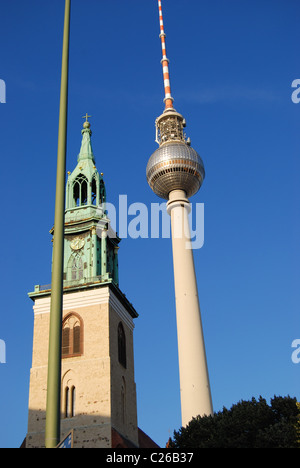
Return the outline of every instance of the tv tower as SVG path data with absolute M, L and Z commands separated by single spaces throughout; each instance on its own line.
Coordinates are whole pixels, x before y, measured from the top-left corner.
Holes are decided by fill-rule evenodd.
M 190 145 L 190 141 L 184 133 L 185 119 L 174 108 L 171 93 L 169 70 L 169 61 L 166 54 L 166 46 L 161 1 L 158 1 L 162 52 L 162 61 L 165 96 L 165 108 L 162 114 L 156 120 L 156 141 L 159 145 L 158 149 L 153 153 L 148 162 L 146 172 L 148 184 L 155 194 L 162 198 L 167 200 L 167 211 L 171 218 L 172 242 L 176 308 L 180 383 L 182 425 L 186 426 L 195 416 L 213 415 L 213 411 L 201 317 L 190 234 L 188 215 L 190 211 L 190 203 L 188 199 L 200 189 L 205 175 L 204 165 L 199 155 Z

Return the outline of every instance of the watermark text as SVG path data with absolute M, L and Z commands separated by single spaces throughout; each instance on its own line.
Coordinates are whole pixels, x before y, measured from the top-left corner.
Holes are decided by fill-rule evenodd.
M 0 103 L 6 103 L 6 84 L 4 80 L 0 79 Z
M 111 203 L 106 203 L 98 206 L 98 214 L 102 216 L 105 212 L 104 218 L 99 221 L 97 228 L 97 235 L 100 237 L 104 235 L 112 238 L 116 237 L 116 232 L 121 239 L 129 237 L 132 239 L 141 239 L 171 238 L 171 218 L 167 211 L 167 205 L 165 202 L 159 203 L 151 203 L 150 210 L 148 206 L 140 202 L 135 202 L 128 205 L 127 195 L 119 195 L 119 206 L 117 207 Z M 173 218 L 173 238 L 182 238 L 186 241 L 185 245 L 187 249 L 200 249 L 204 243 L 204 203 L 190 203 L 189 208 L 186 212 L 177 207 L 177 214 Z M 108 218 L 108 230 L 106 227 Z
M 300 339 L 294 339 L 292 343 L 291 347 L 296 349 L 292 352 L 291 358 L 293 363 L 295 364 L 299 364 L 300 362 Z
M 293 103 L 298 104 L 300 101 L 300 79 L 294 79 L 291 86 L 292 88 L 296 88 L 292 93 L 291 98 Z
M 6 346 L 5 341 L 0 339 L 0 364 L 6 364 Z

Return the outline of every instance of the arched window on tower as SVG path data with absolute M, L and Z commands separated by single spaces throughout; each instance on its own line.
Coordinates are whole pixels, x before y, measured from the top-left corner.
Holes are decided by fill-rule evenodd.
M 126 340 L 124 328 L 121 322 L 120 322 L 118 326 L 118 359 L 120 364 L 125 368 L 126 368 Z
M 93 178 L 92 183 L 92 204 L 95 205 L 97 204 L 97 186 L 95 178 Z
M 79 174 L 76 178 L 73 184 L 73 197 L 75 206 L 78 206 L 87 205 L 88 195 L 88 183 L 87 179 L 83 174 Z
M 105 203 L 106 199 L 106 191 L 103 179 L 101 179 L 100 182 L 100 191 L 99 202 L 100 204 Z
M 69 386 L 65 387 L 64 391 L 63 410 L 64 418 L 70 418 L 75 417 L 76 413 L 75 414 L 76 396 L 76 389 L 74 385 L 73 385 L 70 390 Z
M 70 411 L 70 417 L 74 417 L 76 415 L 75 413 L 76 395 L 76 390 L 75 386 L 72 386 L 71 393 Z
M 74 327 L 73 328 L 73 354 L 80 354 L 81 348 L 80 340 L 81 328 L 79 323 L 76 323 Z
M 82 181 L 81 188 L 81 205 L 87 205 L 87 197 L 88 193 L 87 186 L 87 181 L 86 179 Z
M 63 327 L 62 334 L 62 356 L 68 356 L 70 353 L 70 328 L 67 324 Z
M 64 390 L 64 417 L 67 418 L 69 417 L 69 387 L 66 387 Z
M 83 261 L 81 255 L 77 255 L 73 257 L 71 269 L 71 277 L 72 281 L 78 280 L 78 281 L 82 279 L 83 277 L 83 270 L 84 266 Z
M 63 321 L 62 330 L 62 358 L 66 358 L 70 357 L 79 356 L 83 354 L 83 324 L 82 320 L 78 314 L 72 313 L 67 315 Z
M 77 385 L 79 385 L 78 378 L 74 369 L 68 369 L 62 376 L 62 382 L 61 380 L 62 390 L 61 409 L 62 413 L 61 413 L 64 418 L 72 418 L 76 416 L 76 405 Z M 72 314 L 69 314 L 69 319 L 70 319 Z

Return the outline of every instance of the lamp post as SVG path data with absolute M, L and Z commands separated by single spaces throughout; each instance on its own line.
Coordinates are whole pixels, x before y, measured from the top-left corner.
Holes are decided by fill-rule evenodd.
M 48 363 L 47 398 L 46 415 L 46 420 L 45 443 L 46 448 L 55 448 L 60 440 L 60 410 L 61 388 L 61 345 L 63 282 L 64 229 L 65 193 L 66 149 L 67 121 L 68 91 L 69 36 L 70 28 L 70 4 L 71 0 L 65 0 L 65 10 L 61 77 L 60 105 L 59 120 L 57 163 L 56 191 L 55 208 L 54 233 L 51 297 L 49 340 Z

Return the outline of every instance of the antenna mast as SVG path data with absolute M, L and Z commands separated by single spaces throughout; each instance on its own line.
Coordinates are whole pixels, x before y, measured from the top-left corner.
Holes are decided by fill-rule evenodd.
M 164 31 L 164 27 L 162 9 L 161 0 L 158 0 L 159 13 L 160 29 L 160 34 L 162 49 L 162 59 L 161 61 L 163 69 L 165 96 L 164 103 L 165 101 L 165 110 L 173 109 L 173 102 L 174 100 L 171 95 L 170 79 L 169 72 L 169 61 L 166 54 L 166 44 L 165 39 L 166 35 Z

